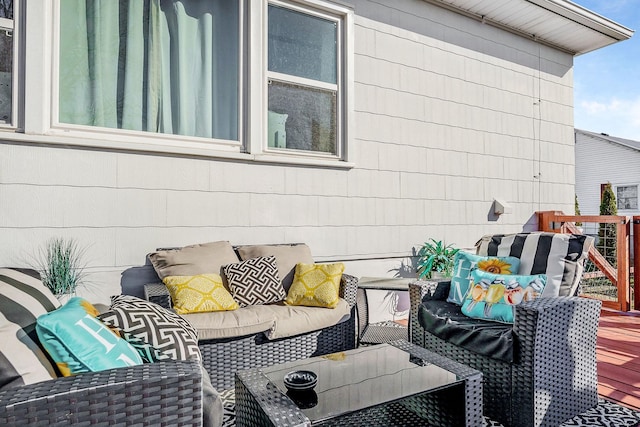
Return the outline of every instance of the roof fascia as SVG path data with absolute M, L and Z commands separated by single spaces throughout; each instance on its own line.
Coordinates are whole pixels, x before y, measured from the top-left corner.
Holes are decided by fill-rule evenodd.
M 622 41 L 631 38 L 635 32 L 626 27 L 592 11 L 570 1 L 564 0 L 525 0 L 527 2 L 550 11 L 565 18 L 573 21 L 618 41 Z
M 609 37 L 613 40 L 611 44 L 631 38 L 634 33 L 634 31 L 578 5 L 566 0 L 521 0 L 542 8 L 565 19 L 571 20 L 601 34 Z M 508 25 L 495 21 L 490 18 L 461 8 L 445 2 L 441 0 L 423 0 L 423 1 L 454 12 L 500 29 L 535 41 L 563 52 L 574 56 L 583 54 L 603 47 L 605 46 L 595 46 L 591 49 L 578 52 L 557 44 L 545 39 L 540 38 L 536 35 Z

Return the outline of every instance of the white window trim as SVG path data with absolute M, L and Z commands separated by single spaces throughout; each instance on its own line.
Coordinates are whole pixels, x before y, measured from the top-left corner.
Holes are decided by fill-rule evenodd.
M 614 193 L 616 197 L 616 204 L 617 206 L 619 202 L 618 195 L 618 188 L 623 187 L 636 187 L 637 195 L 636 197 L 637 201 L 637 207 L 635 208 L 628 209 L 618 208 L 619 211 L 630 212 L 637 212 L 640 208 L 640 184 L 638 183 L 626 183 L 622 184 L 617 184 L 613 185 L 615 191 Z
M 60 13 L 60 0 L 55 0 L 55 18 L 52 23 L 54 37 L 52 37 L 52 70 L 51 123 L 50 134 L 55 135 L 70 133 L 82 138 L 100 138 L 112 142 L 117 142 L 125 140 L 141 144 L 157 144 L 164 147 L 206 148 L 211 146 L 218 150 L 240 152 L 242 147 L 243 132 L 242 113 L 242 84 L 239 84 L 238 96 L 239 101 L 238 112 L 238 141 L 227 140 L 212 138 L 205 138 L 174 134 L 127 130 L 62 123 L 58 121 L 59 113 L 59 55 L 55 54 L 59 51 Z M 239 2 L 240 7 L 239 14 L 239 24 L 240 28 L 238 52 L 239 58 L 239 70 L 238 81 L 242 83 L 243 61 L 242 51 L 243 45 L 243 2 Z
M 250 117 L 261 118 L 250 122 L 247 150 L 262 161 L 290 163 L 295 159 L 303 160 L 305 164 L 315 160 L 341 163 L 347 167 L 354 167 L 351 162 L 353 146 L 352 136 L 354 109 L 353 105 L 354 73 L 353 9 L 320 0 L 264 0 L 260 2 L 250 2 L 249 25 L 249 38 L 251 45 L 260 48 L 251 50 L 249 62 L 249 70 L 261 70 L 261 72 L 252 72 L 249 77 L 251 90 L 249 101 L 251 112 Z M 269 3 L 339 22 L 338 30 L 341 41 L 338 45 L 338 84 L 323 84 L 314 80 L 306 83 L 306 79 L 268 71 L 268 54 L 267 49 L 268 31 L 267 19 Z M 337 154 L 314 152 L 302 150 L 267 148 L 268 82 L 270 78 L 280 81 L 301 83 L 313 87 L 336 90 L 342 95 L 337 110 Z
M 139 152 L 148 152 L 234 159 L 272 163 L 295 164 L 335 168 L 351 168 L 355 165 L 351 162 L 353 150 L 352 132 L 354 121 L 353 93 L 354 48 L 353 9 L 320 0 L 292 0 L 297 3 L 343 17 L 343 48 L 341 61 L 343 65 L 343 110 L 342 151 L 337 157 L 294 150 L 274 153 L 265 152 L 266 140 L 266 43 L 264 39 L 268 0 L 256 1 L 241 1 L 240 23 L 243 27 L 240 36 L 241 63 L 239 115 L 239 141 L 230 141 L 188 137 L 178 135 L 147 133 L 57 123 L 57 83 L 58 77 L 57 58 L 60 0 L 29 0 L 21 13 L 29 17 L 24 28 L 19 31 L 30 36 L 19 38 L 25 42 L 14 55 L 14 79 L 24 91 L 24 104 L 18 109 L 18 102 L 14 102 L 13 123 L 24 123 L 23 129 L 0 129 L 0 140 L 5 140 Z M 18 55 L 24 56 L 24 69 L 17 69 Z M 19 86 L 15 85 L 14 97 L 19 93 Z M 14 26 L 18 25 L 19 19 L 14 19 Z M 14 4 L 14 17 L 18 18 Z
M 11 103 L 11 120 L 7 123 L 0 123 L 0 128 L 15 129 L 18 115 L 18 104 L 19 100 L 18 95 L 18 86 L 19 82 L 18 77 L 19 67 L 18 69 L 19 58 L 18 54 L 19 50 L 19 43 L 20 27 L 18 22 L 20 17 L 19 12 L 19 1 L 14 1 L 13 8 L 13 19 L 0 18 L 0 31 L 8 30 L 12 31 L 13 51 L 13 58 L 11 76 L 11 92 L 12 96 Z

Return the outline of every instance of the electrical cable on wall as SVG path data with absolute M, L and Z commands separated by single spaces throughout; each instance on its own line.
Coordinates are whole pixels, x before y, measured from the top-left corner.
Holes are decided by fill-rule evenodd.
M 534 72 L 533 76 L 534 78 L 533 84 L 534 94 L 533 92 L 534 98 L 532 114 L 532 127 L 534 148 L 533 163 L 534 174 L 532 182 L 534 186 L 533 191 L 535 195 L 535 186 L 536 180 L 538 185 L 538 211 L 541 211 L 541 120 L 541 48 L 539 43 L 538 46 L 538 59 L 537 80 Z M 537 166 L 535 156 L 536 142 L 538 151 Z M 537 109 L 537 134 L 536 131 L 536 105 Z M 536 79 L 537 81 L 537 97 L 536 94 Z

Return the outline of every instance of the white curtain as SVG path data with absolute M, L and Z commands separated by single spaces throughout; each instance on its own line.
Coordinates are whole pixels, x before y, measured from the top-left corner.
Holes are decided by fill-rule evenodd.
M 60 121 L 66 123 L 233 140 L 238 138 L 238 104 L 239 54 L 238 5 L 236 1 L 160 0 L 61 0 L 60 84 Z

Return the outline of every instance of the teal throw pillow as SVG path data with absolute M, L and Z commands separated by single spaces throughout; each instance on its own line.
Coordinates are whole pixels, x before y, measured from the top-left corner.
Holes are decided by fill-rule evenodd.
M 65 376 L 69 376 L 85 372 L 92 372 L 142 364 L 142 360 L 138 353 L 131 345 L 121 338 L 96 318 L 98 311 L 87 301 L 78 297 L 72 297 L 63 307 L 37 317 L 36 331 L 43 346 L 57 365 L 61 373 Z
M 472 271 L 470 287 L 462 307 L 462 314 L 474 318 L 510 323 L 514 323 L 515 306 L 524 301 L 529 301 L 539 297 L 547 283 L 547 276 L 543 274 L 525 276 L 519 275 L 503 275 L 490 273 L 476 269 Z
M 462 305 L 468 289 L 471 278 L 471 273 L 473 269 L 477 269 L 497 274 L 517 274 L 520 264 L 520 259 L 511 256 L 501 257 L 495 257 L 481 256 L 466 252 L 459 251 L 454 258 L 454 269 L 449 293 L 447 301 L 458 305 Z

